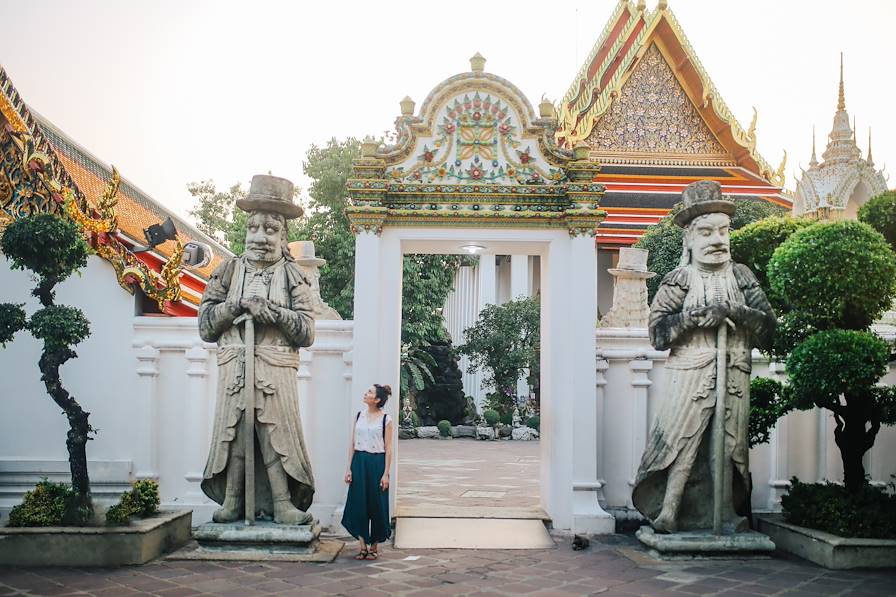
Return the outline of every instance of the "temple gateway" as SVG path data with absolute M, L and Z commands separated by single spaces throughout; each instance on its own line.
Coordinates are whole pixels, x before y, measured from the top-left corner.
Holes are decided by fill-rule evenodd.
M 535 105 L 511 82 L 489 71 L 478 53 L 461 72 L 443 79 L 419 105 L 409 97 L 398 103 L 396 140 L 387 146 L 365 141 L 348 183 L 349 217 L 358 243 L 355 290 L 367 299 L 355 307 L 355 321 L 324 318 L 325 305 L 319 305 L 313 344 L 300 350 L 297 367 L 299 407 L 316 488 L 310 512 L 325 527 L 337 530 L 345 500 L 343 473 L 349 419 L 360 407 L 361 392 L 376 381 L 398 387 L 401 257 L 407 253 L 478 253 L 478 265 L 460 268 L 444 314 L 456 343 L 484 306 L 523 296 L 540 295 L 542 332 L 541 507 L 556 528 L 613 533 L 618 521 L 638 517 L 631 494 L 650 423 L 669 387 L 668 353 L 651 348 L 644 324 L 597 327 L 598 316 L 612 311 L 615 279 L 625 279 L 633 287 L 619 296 L 643 296 L 635 286 L 649 275 L 636 252 L 619 261 L 619 254 L 668 213 L 686 186 L 699 179 L 717 181 L 726 196 L 822 215 L 839 209 L 845 218 L 886 185 L 869 152 L 863 159 L 841 95 L 826 151 L 801 175 L 795 196 L 784 190 L 785 159 L 774 166 L 756 150 L 757 115 L 742 127 L 710 79 L 665 0 L 649 10 L 644 1 L 620 0 L 568 90 L 556 103 L 544 100 Z M 32 109 L 0 67 L 0 226 L 32 213 L 52 211 L 82 225 L 95 252 L 81 276 L 60 287 L 60 298 L 85 310 L 93 335 L 79 346 L 78 365 L 65 373 L 66 383 L 92 413 L 91 424 L 103 431 L 87 450 L 96 498 L 113 500 L 136 479 L 158 479 L 163 505 L 193 508 L 193 523 L 208 522 L 217 506 L 200 489 L 212 430 L 218 368 L 213 346 L 199 338 L 195 313 L 212 271 L 233 255 L 224 247 L 180 219 Z M 22 336 L 0 352 L 0 372 L 12 417 L 0 417 L 0 509 L 5 512 L 44 476 L 58 482 L 69 477 L 65 445 L 45 439 L 64 436 L 64 422 L 47 402 L 35 365 L 38 342 Z M 816 409 L 791 413 L 779 421 L 769 442 L 749 451 L 753 512 L 778 511 L 789 478 L 834 479 L 843 476 L 830 414 Z M 885 483 L 893 472 L 896 429 L 885 428 L 867 455 L 866 469 L 875 482 Z M 2 265 L 0 275 L 5 301 L 31 301 L 28 275 Z M 783 366 L 753 352 L 753 375 L 785 380 Z M 482 399 L 478 378 L 465 375 L 465 393 Z M 315 268 L 318 262 L 311 247 L 296 247 L 297 255 Z M 158 225 L 155 244 L 144 246 L 144 231 Z M 394 115 L 384 114 L 369 130 L 380 130 Z M 387 406 L 398 421 L 395 399 Z M 891 370 L 882 383 L 896 381 Z

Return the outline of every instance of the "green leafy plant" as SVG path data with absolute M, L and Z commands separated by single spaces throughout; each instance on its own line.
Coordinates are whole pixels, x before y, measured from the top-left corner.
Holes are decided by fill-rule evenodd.
M 426 384 L 424 388 L 416 392 L 414 398 L 415 410 L 425 424 L 433 424 L 443 419 L 455 424 L 461 424 L 466 416 L 467 403 L 464 397 L 462 375 L 458 363 L 459 358 L 449 339 L 434 341 L 423 350 L 432 360 L 432 380 Z
M 884 341 L 868 330 L 869 325 L 892 303 L 896 287 L 896 256 L 882 236 L 867 225 L 858 222 L 842 221 L 831 223 L 818 223 L 795 232 L 774 251 L 768 266 L 770 286 L 793 310 L 782 319 L 793 346 L 788 349 L 787 365 L 789 388 L 767 386 L 766 390 L 775 395 L 782 413 L 791 407 L 802 409 L 817 407 L 831 410 L 835 420 L 835 442 L 840 450 L 844 473 L 844 484 L 849 492 L 858 495 L 866 483 L 863 456 L 873 445 L 882 424 L 896 424 L 896 388 L 876 386 L 888 369 L 889 349 Z
M 750 447 L 762 444 L 768 441 L 772 430 L 778 419 L 788 412 L 793 408 L 790 387 L 768 378 L 758 377 L 751 380 L 750 389 L 750 408 L 748 434 Z
M 137 480 L 133 485 L 133 491 L 139 504 L 139 514 L 144 517 L 150 516 L 158 512 L 160 503 L 159 486 L 156 481 L 149 479 Z
M 499 414 L 500 415 L 499 419 L 501 424 L 506 425 L 512 425 L 512 411 L 507 410 Z
M 526 426 L 540 432 L 540 416 L 535 415 L 528 418 L 526 422 Z
M 51 214 L 36 214 L 16 220 L 9 224 L 0 238 L 0 249 L 9 258 L 12 268 L 32 271 L 38 283 L 32 293 L 43 306 L 27 320 L 21 306 L 9 304 L 0 305 L 0 343 L 6 343 L 20 329 L 28 329 L 36 339 L 43 340 L 43 350 L 38 363 L 47 392 L 65 414 L 69 423 L 67 443 L 73 490 L 77 496 L 76 511 L 89 513 L 76 518 L 87 518 L 92 510 L 86 451 L 86 444 L 94 430 L 88 422 L 89 415 L 61 384 L 59 368 L 77 355 L 72 347 L 87 337 L 90 333 L 88 321 L 78 308 L 54 305 L 55 287 L 87 264 L 89 248 L 78 225 L 71 221 Z
M 538 296 L 510 301 L 501 305 L 488 305 L 482 310 L 476 323 L 464 331 L 465 343 L 458 348 L 458 352 L 469 357 L 470 365 L 468 372 L 484 371 L 483 385 L 493 390 L 487 399 L 489 407 L 504 412 L 511 411 L 516 403 L 517 379 L 526 374 L 528 383 L 538 396 L 539 378 L 540 306 Z
M 844 537 L 856 537 L 886 539 L 896 539 L 896 495 L 887 493 L 883 488 L 862 484 L 857 491 L 851 491 L 847 487 L 833 483 L 803 483 L 794 477 L 788 490 L 781 500 L 786 522 L 791 524 L 820 530 Z
M 35 527 L 58 526 L 69 524 L 84 524 L 90 512 L 79 512 L 79 495 L 67 485 L 62 483 L 53 483 L 44 478 L 30 491 L 25 493 L 22 503 L 13 507 L 9 514 L 9 527 Z
M 487 425 L 491 427 L 495 427 L 498 423 L 500 419 L 500 416 L 498 412 L 492 409 L 486 409 L 483 413 L 483 417 Z
M 441 437 L 449 437 L 451 434 L 451 423 L 446 420 L 440 420 L 437 425 Z
M 881 234 L 894 250 L 896 250 L 896 191 L 887 191 L 872 198 L 859 208 L 858 215 L 858 220 L 869 225 Z

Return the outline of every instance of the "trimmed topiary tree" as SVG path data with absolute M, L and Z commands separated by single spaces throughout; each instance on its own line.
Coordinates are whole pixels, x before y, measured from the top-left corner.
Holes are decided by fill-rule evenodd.
M 896 251 L 896 191 L 887 191 L 872 198 L 858 209 L 858 220 L 869 225 L 883 235 L 892 248 Z
M 782 412 L 789 406 L 805 410 L 814 406 L 831 410 L 836 421 L 835 440 L 840 450 L 844 469 L 844 483 L 851 493 L 858 493 L 866 482 L 862 456 L 871 447 L 882 424 L 896 424 L 896 393 L 892 387 L 877 387 L 877 383 L 888 369 L 889 349 L 886 343 L 867 329 L 892 302 L 896 287 L 896 256 L 882 235 L 861 222 L 844 221 L 832 223 L 818 223 L 795 232 L 774 253 L 768 265 L 770 287 L 788 304 L 801 327 L 793 336 L 795 343 L 786 361 L 790 383 L 788 388 L 777 387 L 774 392 L 787 403 Z
M 434 343 L 419 350 L 428 356 L 432 373 L 431 380 L 422 388 L 417 391 L 414 400 L 415 410 L 425 425 L 437 424 L 439 420 L 447 420 L 454 425 L 461 424 L 466 415 L 467 404 L 463 390 L 462 374 L 458 365 L 459 358 L 449 339 Z
M 22 305 L 0 304 L 0 343 L 10 342 L 17 331 L 27 329 L 35 338 L 43 341 L 43 350 L 38 363 L 47 392 L 65 414 L 69 423 L 66 445 L 68 450 L 72 484 L 76 497 L 72 505 L 75 511 L 65 518 L 75 523 L 86 521 L 92 513 L 92 507 L 86 453 L 86 444 L 93 430 L 88 421 L 89 416 L 63 386 L 60 379 L 59 368 L 69 360 L 77 356 L 73 347 L 90 335 L 89 323 L 80 309 L 53 304 L 55 287 L 87 264 L 89 248 L 78 226 L 73 222 L 51 214 L 38 214 L 16 220 L 9 224 L 0 238 L 0 248 L 9 260 L 12 269 L 31 270 L 38 282 L 32 293 L 43 306 L 28 319 Z

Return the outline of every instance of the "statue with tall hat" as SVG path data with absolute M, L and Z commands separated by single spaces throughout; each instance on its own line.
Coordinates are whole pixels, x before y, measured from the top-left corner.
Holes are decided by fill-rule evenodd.
M 287 223 L 302 214 L 302 208 L 292 202 L 293 184 L 286 179 L 259 174 L 252 179 L 249 194 L 236 205 L 248 213 L 245 252 L 224 262 L 214 271 L 202 297 L 198 317 L 200 335 L 205 341 L 218 343 L 218 391 L 211 446 L 201 486 L 206 495 L 223 506 L 212 515 L 215 522 L 233 522 L 243 519 L 250 525 L 261 516 L 282 524 L 306 524 L 313 518 L 307 512 L 314 494 L 314 481 L 299 414 L 297 373 L 300 349 L 314 342 L 313 300 L 310 281 L 287 249 Z
M 655 532 L 666 533 L 711 529 L 713 536 L 748 530 L 750 479 L 748 468 L 748 429 L 751 350 L 770 342 L 776 322 L 771 306 L 752 271 L 744 265 L 732 262 L 729 247 L 729 225 L 736 205 L 722 196 L 718 182 L 700 181 L 690 184 L 682 193 L 683 209 L 674 215 L 674 222 L 686 230 L 680 266 L 665 276 L 651 306 L 648 327 L 651 344 L 658 350 L 671 349 L 666 366 L 670 376 L 669 389 L 658 411 L 638 470 L 632 497 L 634 505 L 651 523 Z

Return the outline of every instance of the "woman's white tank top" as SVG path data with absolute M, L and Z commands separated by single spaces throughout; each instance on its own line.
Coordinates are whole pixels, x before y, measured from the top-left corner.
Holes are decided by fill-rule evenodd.
M 388 424 L 391 419 L 388 414 L 383 414 L 370 421 L 368 412 L 363 411 L 356 417 L 355 430 L 355 438 L 354 449 L 357 451 L 363 451 L 371 453 L 385 453 L 384 430 L 384 421 L 383 417 L 385 417 L 385 424 Z

